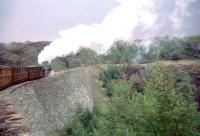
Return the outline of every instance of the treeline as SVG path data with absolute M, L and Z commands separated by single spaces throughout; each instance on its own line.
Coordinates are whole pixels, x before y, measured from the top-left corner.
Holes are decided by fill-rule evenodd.
M 36 65 L 38 64 L 37 59 L 38 55 L 41 51 L 46 46 L 51 42 L 48 41 L 32 42 L 26 41 L 28 42 L 14 42 L 6 44 L 4 43 L 0 43 L 0 65 L 18 66 Z
M 147 67 L 144 75 L 138 75 L 142 81 L 138 81 L 135 74 L 133 79 L 130 78 L 126 68 L 119 66 L 110 66 L 108 69 L 101 73 L 100 80 L 102 81 L 105 88 L 105 95 L 108 101 L 105 103 L 97 104 L 92 110 L 82 109 L 78 110 L 76 117 L 71 123 L 65 125 L 63 129 L 54 131 L 49 135 L 54 136 L 64 136 L 68 135 L 73 136 L 199 136 L 200 134 L 199 128 L 200 122 L 200 117 L 198 112 L 196 103 L 194 100 L 196 91 L 187 72 L 175 67 L 168 68 L 159 66 L 159 64 Z M 138 86 L 138 84 L 143 82 L 145 87 Z
M 114 43 L 108 51 L 104 54 L 98 55 L 94 50 L 87 48 L 82 48 L 76 53 L 72 53 L 66 56 L 60 57 L 55 58 L 50 64 L 53 70 L 60 70 L 66 68 L 70 68 L 90 65 L 102 63 L 104 64 L 108 64 L 131 63 L 146 63 L 155 61 L 158 56 L 159 53 L 159 59 L 172 60 L 189 59 L 200 58 L 200 36 L 193 36 L 189 37 L 180 38 L 172 37 L 156 37 L 150 41 L 136 40 L 134 42 L 118 41 Z
M 108 51 L 104 54 L 99 55 L 93 50 L 86 48 L 82 48 L 76 53 L 72 53 L 66 56 L 58 57 L 52 61 L 51 65 L 53 69 L 57 70 L 65 68 L 70 68 L 82 66 L 86 66 L 101 63 L 109 63 L 113 64 L 122 63 L 143 63 L 150 62 L 154 61 L 159 51 L 160 59 L 173 60 L 183 59 L 188 58 L 200 58 L 200 35 L 197 36 L 194 36 L 181 38 L 171 37 L 156 37 L 149 43 L 145 41 L 141 40 L 136 40 L 132 42 L 120 41 L 115 42 Z M 14 42 L 6 44 L 4 43 L 0 43 L 0 65 L 10 65 L 14 66 L 33 65 L 38 65 L 37 59 L 38 55 L 41 51 L 46 46 L 51 42 L 47 41 L 33 42 L 26 41 L 28 42 Z

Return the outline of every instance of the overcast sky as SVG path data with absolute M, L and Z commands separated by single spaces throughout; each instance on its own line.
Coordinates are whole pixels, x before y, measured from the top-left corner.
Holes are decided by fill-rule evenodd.
M 81 23 L 86 24 L 90 24 L 96 22 L 100 22 L 103 18 L 111 9 L 117 5 L 116 0 L 0 0 L 0 42 L 20 41 L 24 41 L 28 40 L 32 41 L 43 40 L 53 40 L 58 37 L 58 32 L 63 29 L 66 29 L 73 26 Z
M 68 29 L 79 24 L 83 24 L 88 25 L 95 23 L 101 23 L 104 17 L 108 13 L 119 4 L 116 0 L 0 0 L 0 42 L 23 41 L 54 40 L 59 37 L 58 32 L 64 29 Z M 166 35 L 172 33 L 173 29 L 178 28 L 182 29 L 186 35 L 199 34 L 200 30 L 200 0 L 160 0 L 154 0 L 158 2 L 157 6 L 154 10 L 157 14 L 156 24 L 159 24 L 159 30 L 154 33 Z M 135 35 L 140 35 L 142 36 L 145 31 L 142 31 L 143 26 L 138 25 L 134 30 Z M 171 17 L 172 15 L 174 21 L 169 21 L 169 13 Z M 188 2 L 186 8 L 184 7 L 186 2 Z M 177 19 L 178 16 L 182 19 Z

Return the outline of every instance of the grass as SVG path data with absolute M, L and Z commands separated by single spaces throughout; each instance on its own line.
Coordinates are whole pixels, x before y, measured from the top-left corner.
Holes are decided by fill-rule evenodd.
M 192 60 L 185 59 L 176 61 L 166 60 L 161 60 L 160 63 L 166 65 L 173 65 L 177 66 L 182 65 L 188 66 L 189 65 L 196 65 L 200 64 L 200 59 L 194 59 Z

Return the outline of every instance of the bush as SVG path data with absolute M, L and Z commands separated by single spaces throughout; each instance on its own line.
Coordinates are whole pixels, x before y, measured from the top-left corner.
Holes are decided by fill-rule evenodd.
M 115 80 L 121 78 L 124 72 L 123 67 L 121 66 L 108 66 L 107 70 L 106 70 L 102 73 L 100 74 L 100 78 L 103 82 L 103 86 L 106 87 L 108 83 L 109 83 L 113 80 Z
M 76 67 L 85 66 L 93 65 L 97 63 L 97 53 L 91 49 L 87 48 L 80 48 L 78 52 L 75 54 L 72 53 L 66 56 L 65 57 L 64 59 L 66 63 L 68 68 L 72 68 Z
M 160 50 L 160 56 L 162 59 L 173 60 L 178 60 L 183 58 L 184 48 L 183 43 L 180 39 L 174 38 L 166 38 L 168 39 L 161 40 L 159 44 Z
M 132 61 L 137 55 L 138 48 L 135 44 L 124 41 L 117 41 L 117 43 L 116 41 L 108 51 L 108 53 L 105 57 L 104 55 L 104 59 L 106 59 L 112 62 L 113 63 L 117 63 L 115 64 L 122 63 L 128 63 L 132 62 Z
M 127 93 L 131 88 L 130 84 L 125 80 L 113 81 L 109 83 L 114 84 L 110 86 L 112 90 L 113 97 L 112 101 L 102 108 L 96 108 L 92 111 L 88 111 L 82 112 L 78 116 L 72 123 L 62 130 L 63 135 L 82 136 L 125 136 L 123 135 L 132 136 L 199 136 L 200 134 L 197 128 L 199 124 L 198 120 L 199 118 L 199 114 L 196 109 L 196 104 L 193 99 L 193 97 L 189 97 L 185 100 L 184 92 L 180 91 L 179 87 L 171 83 L 171 78 L 167 78 L 169 77 L 173 77 L 173 75 L 169 74 L 170 75 L 166 78 L 165 74 L 161 68 L 157 66 L 153 70 L 150 78 L 147 82 L 145 87 L 144 94 L 133 91 L 132 97 L 128 97 Z M 186 91 L 188 88 L 185 88 Z
M 66 65 L 65 61 L 61 58 L 59 58 L 57 57 L 56 59 L 52 60 L 50 65 L 52 70 L 57 71 L 62 70 L 67 68 Z
M 132 96 L 133 92 L 134 89 L 132 84 L 131 81 L 124 80 L 122 79 L 123 80 L 112 81 L 107 84 L 107 88 L 106 91 L 107 89 L 107 94 L 110 98 L 111 96 L 115 97 L 118 97 L 123 96 L 127 97 L 127 98 Z
M 74 119 L 71 123 L 67 124 L 60 130 L 56 130 L 50 133 L 50 136 L 85 136 L 89 136 L 96 135 L 97 131 L 95 130 L 100 130 L 103 125 L 101 123 L 102 120 L 104 120 L 104 116 L 102 111 L 101 108 L 97 107 L 95 107 L 94 106 L 93 111 L 91 111 L 88 109 L 80 109 L 78 110 L 76 115 L 76 119 Z
M 148 81 L 145 88 L 144 95 L 140 93 L 135 92 L 131 100 L 124 97 L 119 97 L 122 99 L 116 99 L 109 107 L 110 110 L 107 114 L 109 120 L 106 125 L 108 130 L 106 135 L 111 135 L 150 136 L 160 135 L 165 136 L 177 135 L 186 136 L 190 135 L 194 136 L 200 135 L 197 129 L 198 125 L 199 114 L 196 109 L 196 104 L 194 101 L 194 97 L 189 97 L 185 100 L 185 93 L 180 90 L 180 86 L 174 86 L 174 84 L 171 84 L 171 80 L 173 77 L 173 73 L 169 73 L 168 77 L 172 78 L 167 78 L 163 72 L 165 70 L 161 70 L 158 67 L 156 71 L 155 68 L 152 72 L 151 77 Z M 187 87 L 184 91 L 190 92 L 191 87 Z M 186 82 L 187 77 L 182 76 L 184 77 L 183 81 Z M 187 95 L 190 96 L 190 93 Z
M 187 58 L 200 58 L 200 35 L 197 35 L 195 36 L 186 37 L 182 40 L 184 40 L 185 49 L 184 54 Z
M 194 97 L 195 92 L 195 88 L 196 89 L 194 84 L 192 84 L 192 79 L 188 73 L 188 72 L 185 71 L 180 68 L 175 67 L 171 66 L 170 66 L 162 72 L 166 74 L 164 74 L 165 76 L 165 77 L 169 78 L 169 84 L 171 84 L 186 97 L 190 96 Z
M 77 52 L 76 56 L 79 58 L 80 58 L 82 64 L 88 66 L 88 65 L 92 65 L 95 64 L 96 60 L 97 54 L 96 52 L 89 48 L 79 48 L 81 49 Z

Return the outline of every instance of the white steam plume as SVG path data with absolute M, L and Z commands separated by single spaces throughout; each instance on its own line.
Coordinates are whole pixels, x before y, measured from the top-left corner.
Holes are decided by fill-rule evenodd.
M 39 54 L 38 59 L 39 64 L 45 61 L 50 61 L 56 57 L 66 55 L 72 52 L 76 52 L 81 46 L 90 48 L 95 49 L 98 53 L 104 52 L 111 46 L 114 41 L 119 40 L 130 40 L 132 37 L 132 32 L 139 24 L 143 24 L 144 29 L 152 27 L 156 18 L 155 14 L 153 12 L 154 3 L 150 0 L 142 0 L 138 1 L 130 0 L 118 0 L 119 5 L 106 15 L 102 22 L 103 23 L 98 24 L 86 25 L 81 24 L 72 28 L 59 32 L 60 37 L 44 48 L 44 50 Z
M 184 17 L 192 15 L 188 12 L 188 10 L 187 9 L 189 4 L 192 2 L 195 2 L 195 0 L 177 0 L 175 3 L 175 7 L 173 12 L 172 13 L 170 17 L 170 19 L 172 22 L 172 26 L 174 33 L 174 35 L 183 35 L 182 29 L 184 21 L 183 22 Z
M 193 2 L 198 3 L 198 0 L 136 0 L 118 0 L 119 5 L 116 7 L 106 15 L 101 23 L 95 23 L 91 25 L 87 25 L 81 24 L 66 30 L 60 31 L 60 37 L 44 48 L 44 50 L 39 54 L 38 59 L 38 63 L 40 64 L 45 61 L 50 61 L 56 57 L 66 55 L 72 52 L 77 52 L 80 47 L 86 47 L 91 48 L 95 50 L 99 53 L 102 53 L 108 50 L 115 40 L 132 40 L 133 36 L 135 38 L 149 39 L 147 38 L 155 36 L 172 35 L 181 36 L 181 34 L 186 35 L 187 31 L 184 31 L 183 27 L 187 27 L 189 26 L 184 24 L 185 17 L 189 17 L 191 15 L 188 10 L 188 5 Z M 144 46 L 149 47 L 149 43 Z M 169 9 L 165 10 L 166 6 Z M 191 25 L 192 27 L 196 25 Z

